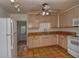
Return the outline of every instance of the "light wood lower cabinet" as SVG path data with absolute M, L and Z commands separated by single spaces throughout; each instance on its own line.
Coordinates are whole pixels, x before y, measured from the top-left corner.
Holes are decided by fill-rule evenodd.
M 41 37 L 36 37 L 36 35 L 32 41 L 32 45 L 33 43 L 32 47 L 39 47 L 40 45 L 40 39 L 39 38 Z
M 34 36 L 30 36 L 28 39 L 27 44 L 28 42 L 28 48 L 39 47 L 40 46 L 40 42 L 39 37 Z
M 64 48 L 67 49 L 67 36 L 61 35 L 59 35 L 58 45 L 59 45 Z
M 67 36 L 63 35 L 59 35 L 58 37 L 58 41 L 57 39 L 57 35 L 42 35 L 38 36 L 32 36 L 28 37 L 28 43 L 27 41 L 28 45 L 28 48 L 33 48 L 46 46 L 57 45 L 57 44 L 66 49 L 67 49 Z
M 28 45 L 28 48 L 33 48 L 38 47 L 47 46 L 56 45 L 57 43 L 57 39 L 56 35 L 42 35 L 38 36 L 30 36 L 28 39 L 28 43 L 27 41 Z
M 47 46 L 56 45 L 57 43 L 57 39 L 56 35 L 43 35 L 45 36 L 41 36 L 40 39 L 40 46 Z
M 31 48 L 33 45 L 33 38 L 35 37 L 32 36 L 30 37 L 28 37 L 27 44 L 28 48 Z

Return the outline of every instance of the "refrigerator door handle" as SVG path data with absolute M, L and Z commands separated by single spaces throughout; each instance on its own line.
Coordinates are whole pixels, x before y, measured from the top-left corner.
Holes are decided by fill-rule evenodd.
M 13 24 L 11 20 L 11 49 L 13 49 L 13 33 L 12 35 Z

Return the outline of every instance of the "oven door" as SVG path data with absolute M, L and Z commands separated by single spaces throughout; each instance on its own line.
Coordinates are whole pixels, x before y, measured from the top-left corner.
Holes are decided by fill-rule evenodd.
M 68 52 L 75 57 L 79 57 L 79 40 L 76 38 L 69 38 L 68 41 Z

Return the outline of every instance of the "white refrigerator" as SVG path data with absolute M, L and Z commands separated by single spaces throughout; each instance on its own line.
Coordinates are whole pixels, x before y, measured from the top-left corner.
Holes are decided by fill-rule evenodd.
M 17 28 L 16 21 L 11 19 L 12 18 L 0 18 L 0 58 L 16 58 L 17 56 L 17 29 L 16 31 Z

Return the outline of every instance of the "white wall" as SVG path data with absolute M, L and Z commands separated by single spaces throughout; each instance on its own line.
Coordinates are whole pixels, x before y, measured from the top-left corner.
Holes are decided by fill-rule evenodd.
M 26 23 L 28 23 L 27 20 L 28 22 L 27 14 L 10 14 L 10 17 L 13 19 L 17 21 L 26 21 Z M 28 30 L 25 31 L 28 32 Z M 28 33 L 27 34 L 28 36 Z M 19 38 L 19 40 L 20 40 L 20 39 Z
M 0 18 L 2 18 L 9 17 L 9 13 L 3 8 L 0 6 Z
M 27 18 L 27 14 L 10 14 L 10 18 L 11 17 L 17 21 L 27 21 L 28 19 Z

